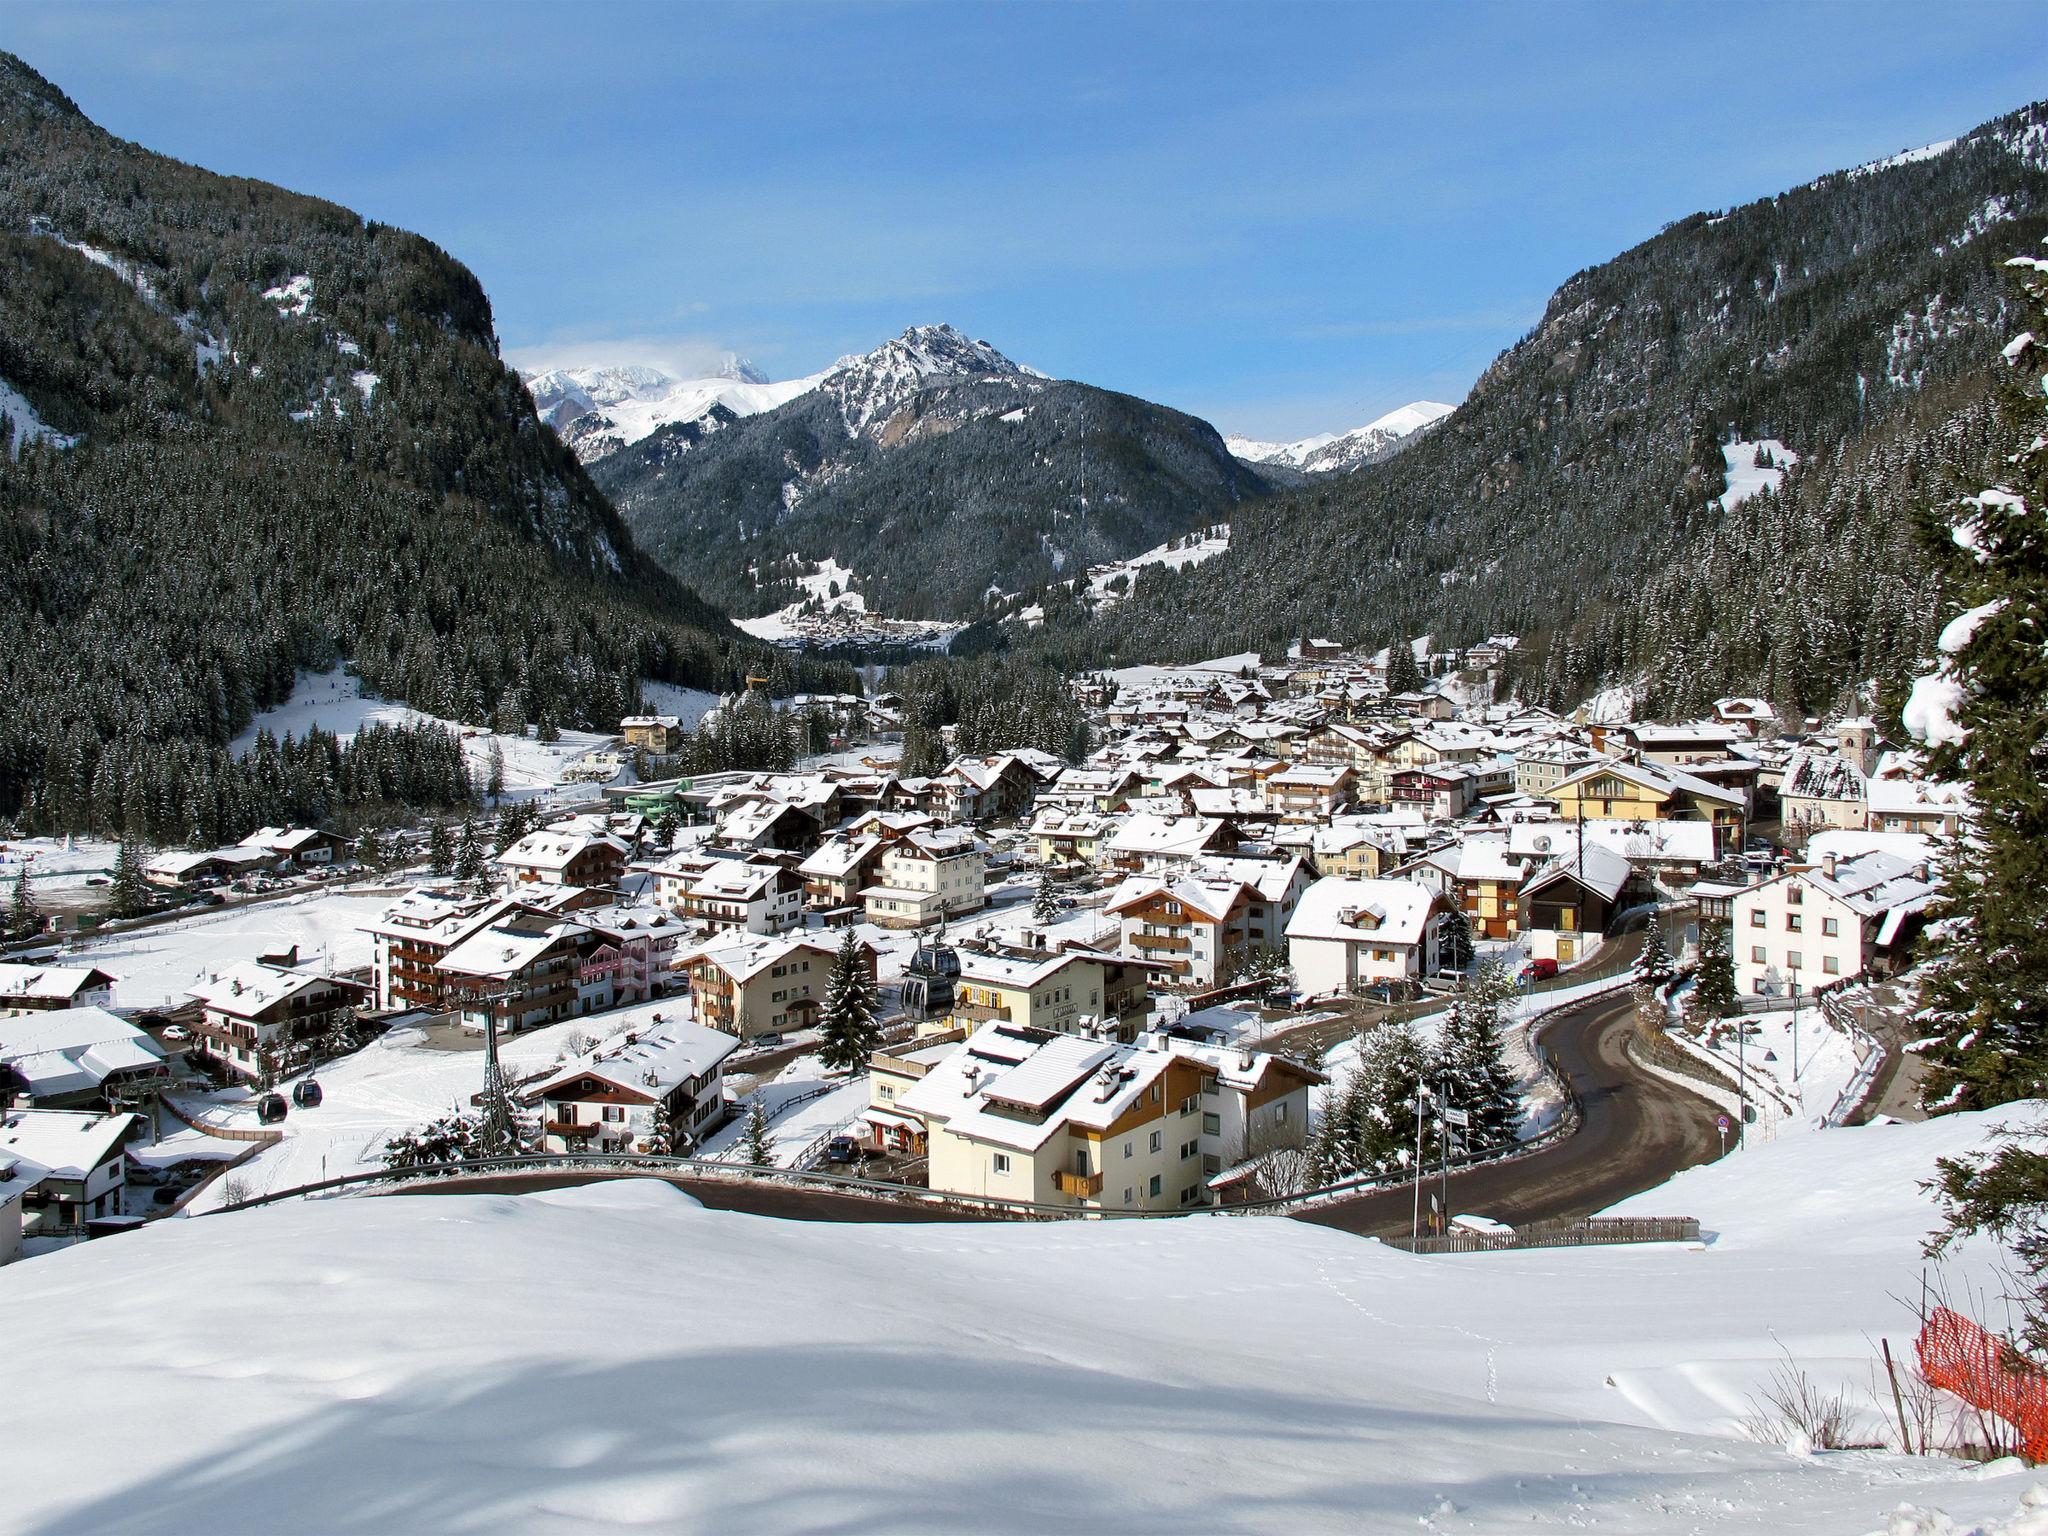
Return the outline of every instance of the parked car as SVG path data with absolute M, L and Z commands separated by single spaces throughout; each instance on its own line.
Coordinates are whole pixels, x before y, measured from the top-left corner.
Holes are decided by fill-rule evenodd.
M 165 1026 L 161 1032 L 162 1043 L 180 1045 L 189 1043 L 193 1038 L 190 1030 L 180 1025 L 173 1024 Z
M 783 1045 L 785 1041 L 784 1035 L 778 1032 L 769 1032 L 754 1036 L 751 1043 L 756 1047 L 775 1047 Z
M 864 1153 L 859 1143 L 851 1136 L 839 1135 L 833 1137 L 827 1145 L 825 1156 L 828 1163 L 843 1165 L 856 1163 L 862 1160 Z
M 198 906 L 216 907 L 224 904 L 224 897 L 218 890 L 204 890 L 196 893 L 192 899 L 192 904 Z
M 1518 974 L 1518 979 L 1525 982 L 1532 982 L 1555 978 L 1559 973 L 1559 963 L 1553 958 L 1537 958 L 1529 961 L 1523 966 Z

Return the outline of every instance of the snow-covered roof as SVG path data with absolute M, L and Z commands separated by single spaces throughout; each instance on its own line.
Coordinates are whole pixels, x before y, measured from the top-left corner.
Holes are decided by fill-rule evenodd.
M 1135 854 L 1193 855 L 1205 849 L 1223 830 L 1224 823 L 1216 819 L 1196 816 L 1168 817 L 1149 815 L 1133 815 L 1124 821 L 1110 838 L 1109 845 L 1113 852 Z
M 1286 928 L 1287 939 L 1363 941 L 1396 946 L 1420 944 L 1437 897 L 1415 881 L 1395 879 L 1351 879 L 1330 877 L 1319 880 L 1303 893 Z
M 89 992 L 110 986 L 114 978 L 97 968 L 87 967 L 0 962 L 0 1007 L 31 1001 L 57 1001 L 73 999 L 83 992 Z
M 623 859 L 628 851 L 626 845 L 606 833 L 563 833 L 550 828 L 529 833 L 497 856 L 497 862 L 503 866 L 561 871 L 580 856 L 594 848 L 606 849 Z
M 129 1113 L 110 1114 L 57 1110 L 10 1110 L 0 1113 L 0 1155 L 37 1165 L 56 1177 L 80 1180 L 119 1148 L 137 1117 Z
M 797 866 L 799 873 L 821 879 L 842 878 L 854 872 L 882 843 L 878 835 L 868 835 L 856 838 L 836 838 L 827 841 Z
M 1210 881 L 1188 874 L 1172 876 L 1136 875 L 1127 878 L 1111 892 L 1104 906 L 1104 912 L 1118 914 L 1161 895 L 1213 923 L 1220 923 L 1242 904 L 1246 888 L 1236 881 Z
M 1609 901 L 1614 900 L 1628 883 L 1634 870 L 1628 859 L 1612 848 L 1588 838 L 1582 848 L 1575 851 L 1569 846 L 1530 875 L 1523 885 L 1523 896 L 1533 896 L 1559 880 L 1572 880 Z
M 1966 785 L 1958 783 L 1902 778 L 1872 777 L 1866 781 L 1867 806 L 1872 815 L 1935 817 L 1967 815 L 1970 804 Z
M 189 992 L 208 1009 L 234 1017 L 254 1020 L 273 1007 L 312 990 L 328 986 L 362 991 L 357 985 L 320 975 L 251 961 L 231 966 L 210 977 L 208 981 Z
M 122 1071 L 150 1071 L 162 1065 L 165 1053 L 152 1038 L 115 1014 L 96 1006 L 0 1016 L 0 1059 L 25 1081 L 31 1096 L 40 1099 L 96 1090 L 111 1076 Z
M 828 962 L 837 954 L 835 949 L 815 940 L 799 936 L 769 936 L 736 935 L 720 937 L 692 951 L 682 959 L 691 962 L 704 962 L 716 967 L 737 983 L 744 984 L 762 971 L 795 955 L 807 953 L 824 957 Z
M 1835 859 L 1832 871 L 1824 864 L 1793 871 L 1790 877 L 1798 879 L 1848 906 L 1860 916 L 1871 917 L 1902 908 L 1909 912 L 1921 910 L 1931 900 L 1937 889 L 1925 867 L 1883 851 L 1869 851 L 1847 859 Z
M 531 1092 L 542 1098 L 587 1079 L 604 1082 L 637 1097 L 661 1099 L 679 1086 L 713 1072 L 739 1047 L 738 1037 L 677 1017 L 679 1004 L 672 1000 L 645 1004 L 603 1015 L 597 1021 L 611 1027 L 612 1032 L 589 1053 L 569 1063 Z
M 1849 802 L 1864 801 L 1866 790 L 1865 776 L 1859 766 L 1832 751 L 1804 748 L 1794 752 L 1785 768 L 1781 791 L 1781 797 Z

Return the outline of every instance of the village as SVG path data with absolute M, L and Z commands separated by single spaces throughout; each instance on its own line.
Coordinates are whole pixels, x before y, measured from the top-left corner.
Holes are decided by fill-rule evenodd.
M 786 704 L 831 711 L 834 752 L 793 768 L 583 786 L 573 807 L 505 809 L 493 847 L 488 819 L 421 829 L 390 868 L 369 868 L 352 840 L 318 828 L 267 828 L 233 847 L 159 852 L 142 873 L 175 907 L 152 918 L 17 940 L 0 966 L 0 1260 L 385 1168 L 487 1155 L 690 1159 L 705 1167 L 825 1170 L 860 1183 L 1058 1215 L 1158 1214 L 1310 1192 L 1314 1129 L 1359 1063 L 1359 1034 L 1389 1018 L 1429 1030 L 1483 982 L 1497 1001 L 1522 1140 L 1551 1124 L 1555 1095 L 1525 1025 L 1545 1002 L 1636 986 L 1662 1035 L 1646 1053 L 1759 1135 L 1905 1101 L 1914 942 L 1968 804 L 1955 786 L 1925 781 L 1867 717 L 1783 721 L 1761 699 L 1723 698 L 1708 719 L 1657 722 L 1560 715 L 1490 699 L 1513 636 L 1451 654 L 1417 644 L 1414 668 L 1310 638 L 1274 659 L 1251 655 L 1077 679 L 1094 745 L 1074 764 L 1034 750 L 956 757 L 932 776 L 900 775 L 901 700 L 886 692 Z M 687 729 L 674 715 L 623 719 L 616 755 L 659 766 Z M 18 870 L 57 867 L 61 850 L 29 839 L 8 846 Z

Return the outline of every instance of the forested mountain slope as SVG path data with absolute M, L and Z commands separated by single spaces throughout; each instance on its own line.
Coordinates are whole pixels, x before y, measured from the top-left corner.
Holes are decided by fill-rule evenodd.
M 972 619 L 990 592 L 1020 593 L 1232 516 L 1236 507 L 1271 490 L 1259 473 L 1233 458 L 1212 426 L 1177 411 L 1085 385 L 1046 379 L 946 326 L 915 327 L 871 354 L 844 360 L 811 390 L 777 409 L 742 418 L 718 410 L 696 421 L 665 427 L 591 466 L 647 550 L 708 596 L 742 614 L 772 611 L 804 596 L 795 579 L 831 559 L 850 570 L 870 607 L 901 616 Z
M 181 797 L 222 768 L 221 748 L 258 708 L 283 698 L 298 668 L 350 657 L 372 689 L 442 716 L 481 720 L 493 709 L 540 722 L 614 724 L 644 676 L 718 687 L 740 666 L 743 641 L 720 614 L 643 556 L 574 458 L 535 418 L 524 387 L 498 359 L 488 302 L 472 274 L 427 241 L 309 197 L 193 168 L 112 138 L 19 59 L 0 54 L 0 442 L 0 707 L 0 817 L 158 831 L 186 816 Z
M 1654 704 L 1686 709 L 1733 687 L 1816 708 L 1922 649 L 1932 588 L 1905 528 L 1912 508 L 2005 448 L 1983 400 L 2009 315 L 2003 259 L 2048 234 L 2048 107 L 2035 104 L 1944 147 L 1845 172 L 1717 216 L 1697 214 L 1559 288 L 1537 328 L 1490 367 L 1463 406 L 1399 456 L 1244 509 L 1229 553 L 1185 572 L 1149 569 L 1112 618 L 1091 623 L 1070 603 L 1027 642 L 1070 664 L 1211 654 L 1276 644 L 1307 631 L 1363 642 L 1426 632 L 1455 645 L 1501 630 L 1523 633 L 1531 691 L 1567 703 L 1597 684 L 1649 675 Z M 1802 459 L 1782 485 L 1723 510 L 1729 442 L 1779 441 Z

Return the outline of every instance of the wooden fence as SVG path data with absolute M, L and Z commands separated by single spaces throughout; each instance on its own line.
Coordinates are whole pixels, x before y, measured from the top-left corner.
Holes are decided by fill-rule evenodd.
M 1518 1228 L 1489 1233 L 1455 1230 L 1441 1236 L 1382 1239 L 1387 1245 L 1420 1254 L 1436 1254 L 1605 1245 L 1700 1241 L 1700 1225 L 1696 1218 L 1595 1217 L 1586 1219 L 1533 1222 Z

